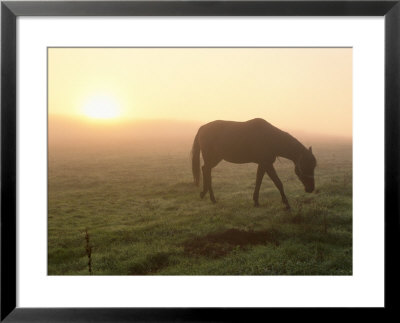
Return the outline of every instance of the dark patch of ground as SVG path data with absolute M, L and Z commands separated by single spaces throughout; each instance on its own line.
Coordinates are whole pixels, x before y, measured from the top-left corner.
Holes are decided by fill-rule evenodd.
M 277 245 L 279 245 L 278 232 L 274 230 L 252 231 L 254 230 L 247 231 L 235 229 L 230 229 L 223 232 L 213 233 L 200 237 L 189 240 L 184 243 L 184 251 L 187 255 L 194 256 L 204 256 L 212 258 L 216 258 L 223 257 L 237 247 L 242 248 L 252 245 L 256 245 L 270 243 Z

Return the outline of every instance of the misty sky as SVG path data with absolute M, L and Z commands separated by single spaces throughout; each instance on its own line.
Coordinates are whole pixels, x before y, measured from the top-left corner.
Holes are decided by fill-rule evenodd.
M 52 48 L 48 53 L 49 114 L 90 120 L 99 117 L 105 122 L 110 121 L 114 123 L 146 119 L 182 120 L 207 122 L 217 119 L 242 121 L 260 117 L 285 130 L 293 129 L 313 133 L 351 137 L 352 131 L 352 48 L 323 49 L 279 48 L 141 48 Z

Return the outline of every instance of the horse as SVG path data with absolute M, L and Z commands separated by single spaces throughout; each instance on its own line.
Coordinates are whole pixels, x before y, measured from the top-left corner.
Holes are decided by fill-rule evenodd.
M 290 134 L 279 129 L 263 119 L 257 118 L 243 122 L 216 120 L 201 126 L 195 136 L 192 148 L 192 171 L 195 184 L 199 187 L 200 177 L 200 151 L 202 154 L 204 163 L 202 167 L 203 179 L 203 191 L 199 194 L 202 199 L 209 191 L 210 199 L 214 204 L 216 201 L 212 187 L 211 170 L 222 160 L 237 164 L 254 163 L 258 164 L 255 187 L 253 195 L 254 206 L 259 207 L 259 191 L 265 173 L 267 173 L 279 191 L 284 205 L 290 210 L 290 205 L 284 191 L 283 185 L 276 172 L 273 165 L 277 157 L 282 157 L 293 161 L 295 173 L 304 186 L 305 191 L 309 193 L 313 192 L 315 186 L 314 177 L 314 170 L 316 166 L 316 160 L 310 146 L 308 149 Z

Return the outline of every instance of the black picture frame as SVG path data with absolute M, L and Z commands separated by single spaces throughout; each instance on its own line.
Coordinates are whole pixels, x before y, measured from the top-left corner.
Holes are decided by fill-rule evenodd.
M 384 16 L 385 22 L 385 308 L 374 311 L 379 315 L 384 311 L 395 311 L 397 306 L 396 297 L 399 285 L 399 277 L 396 264 L 399 253 L 399 233 L 400 229 L 399 208 L 399 160 L 400 154 L 399 139 L 400 77 L 400 0 L 390 1 L 383 0 L 377 1 L 262 1 L 68 1 L 64 2 L 50 1 L 43 2 L 5 1 L 1 3 L 1 296 L 1 321 L 10 322 L 81 322 L 94 321 L 98 322 L 163 321 L 250 321 L 265 315 L 267 309 L 187 308 L 67 308 L 16 308 L 17 291 L 16 286 L 16 184 L 16 132 L 16 40 L 17 35 L 16 20 L 18 16 Z M 333 309 L 326 309 L 332 313 Z

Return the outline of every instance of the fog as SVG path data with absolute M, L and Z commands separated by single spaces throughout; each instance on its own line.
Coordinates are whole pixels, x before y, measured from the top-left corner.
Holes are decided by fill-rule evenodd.
M 133 152 L 146 154 L 153 153 L 179 153 L 190 152 L 191 146 L 198 129 L 202 124 L 201 122 L 189 121 L 157 120 L 142 120 L 119 123 L 110 123 L 90 122 L 80 119 L 53 116 L 49 116 L 48 129 L 48 141 L 50 157 L 56 158 L 67 153 L 71 154 L 98 153 L 119 153 L 124 154 Z M 351 138 L 312 133 L 302 130 L 280 128 L 294 136 L 306 146 L 319 147 L 329 145 L 346 145 L 351 144 Z

